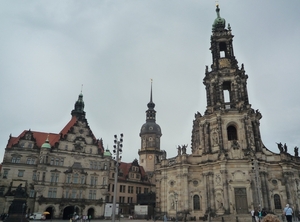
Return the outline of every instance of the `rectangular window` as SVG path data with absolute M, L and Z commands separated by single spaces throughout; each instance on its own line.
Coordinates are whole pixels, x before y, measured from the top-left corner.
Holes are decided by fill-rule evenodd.
M 23 177 L 24 176 L 24 172 L 26 171 L 22 170 L 19 170 L 18 173 L 18 177 Z
M 56 198 L 57 188 L 49 188 L 48 193 L 48 198 Z
M 147 194 L 149 190 L 148 188 L 144 188 L 144 193 L 146 193 Z
M 66 189 L 65 192 L 65 198 L 69 198 L 69 189 Z
M 3 178 L 6 179 L 8 175 L 9 170 L 5 169 L 4 168 L 3 174 Z
M 52 173 L 51 172 L 50 181 L 52 184 L 54 181 L 54 175 L 56 174 Z
M 72 190 L 72 199 L 75 199 L 76 198 L 77 190 Z
M 133 186 L 128 186 L 128 193 L 133 193 Z
M 102 185 L 107 185 L 107 178 L 105 177 L 103 177 L 103 181 Z
M 127 199 L 127 203 L 132 203 L 133 201 L 133 197 L 128 197 Z
M 93 186 L 96 186 L 97 184 L 97 177 L 95 176 L 91 176 L 91 183 L 89 183 Z
M 120 196 L 119 199 L 119 203 L 124 203 L 125 201 L 125 197 Z
M 76 184 L 78 183 L 78 180 L 79 176 L 80 175 L 77 174 L 73 175 L 73 183 Z
M 55 183 L 58 183 L 59 179 L 59 174 L 57 172 L 55 175 Z
M 120 185 L 120 192 L 125 193 L 126 187 L 125 185 Z
M 68 185 L 71 181 L 71 175 L 67 175 L 67 178 L 66 183 L 68 183 Z
M 85 182 L 85 176 L 81 176 L 81 184 L 84 184 Z
M 89 199 L 96 199 L 96 190 L 90 190 L 89 193 Z
M 12 157 L 12 158 L 11 162 L 14 163 L 20 163 L 20 157 Z
M 35 191 L 31 189 L 29 193 L 29 197 L 33 198 L 35 194 Z

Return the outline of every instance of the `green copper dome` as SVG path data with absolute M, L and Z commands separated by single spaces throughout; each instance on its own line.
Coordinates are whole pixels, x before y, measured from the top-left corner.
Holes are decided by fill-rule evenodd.
M 51 149 L 51 146 L 49 142 L 48 137 L 47 137 L 46 141 L 42 144 L 41 148 L 44 148 Z
M 219 5 L 216 5 L 217 18 L 215 19 L 213 24 L 212 26 L 212 30 L 215 31 L 218 29 L 224 29 L 226 25 L 226 23 L 225 19 L 220 17 L 220 12 L 219 14 L 220 10 Z
M 111 153 L 107 148 L 103 155 L 105 157 L 111 157 L 113 155 Z

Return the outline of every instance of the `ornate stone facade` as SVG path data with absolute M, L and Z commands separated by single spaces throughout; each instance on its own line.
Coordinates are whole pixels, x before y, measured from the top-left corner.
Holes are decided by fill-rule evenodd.
M 114 189 L 117 189 L 117 194 L 116 201 L 119 205 L 119 211 L 123 214 L 133 214 L 134 206 L 138 203 L 137 195 L 151 192 L 151 188 L 155 186 L 153 182 L 149 179 L 150 174 L 146 174 L 143 167 L 139 165 L 136 159 L 131 163 L 120 162 L 118 166 L 118 179 L 117 188 L 114 187 L 115 161 L 112 157 L 109 150 L 104 151 L 102 141 L 102 139 L 96 139 L 88 124 L 85 117 L 83 95 L 80 94 L 71 113 L 72 117 L 68 124 L 58 134 L 54 133 L 47 133 L 28 130 L 23 131 L 18 137 L 14 137 L 10 136 L 5 152 L 0 177 L 0 208 L 4 213 L 8 213 L 9 208 L 15 199 L 15 194 L 18 187 L 24 191 L 24 203 L 26 203 L 26 208 L 23 213 L 30 214 L 34 212 L 49 212 L 48 219 L 53 218 L 60 218 L 67 219 L 73 216 L 75 213 L 81 215 L 90 215 L 94 218 L 100 218 L 104 216 L 105 204 L 113 203 Z M 155 144 L 159 145 L 159 141 Z
M 208 216 L 221 216 L 228 215 L 233 221 L 236 215 L 248 214 L 254 208 L 264 208 L 275 213 L 281 214 L 283 206 L 287 203 L 291 204 L 295 210 L 299 209 L 300 182 L 298 149 L 295 148 L 295 156 L 288 154 L 280 142 L 280 154 L 276 154 L 267 149 L 262 142 L 260 132 L 260 120 L 262 116 L 260 112 L 251 108 L 248 97 L 247 86 L 247 76 L 243 64 L 239 67 L 233 51 L 233 37 L 230 25 L 226 28 L 224 19 L 220 17 L 219 10 L 217 5 L 217 18 L 214 23 L 211 38 L 212 65 L 210 71 L 207 66 L 203 82 L 206 88 L 207 108 L 204 114 L 197 112 L 193 121 L 191 148 L 191 154 L 178 152 L 176 157 L 163 160 L 156 165 L 156 208 L 159 213 L 175 217 L 177 211 L 179 216 L 184 216 L 188 211 L 190 217 L 202 218 Z M 179 147 L 180 152 L 187 147 Z

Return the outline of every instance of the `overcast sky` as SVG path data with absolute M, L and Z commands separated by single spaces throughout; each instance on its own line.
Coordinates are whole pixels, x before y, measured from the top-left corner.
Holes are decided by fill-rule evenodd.
M 193 116 L 198 111 L 203 114 L 206 107 L 206 95 L 203 83 L 205 65 L 211 66 L 212 58 L 209 48 L 212 24 L 216 16 L 214 0 L 89 0 L 82 1 L 62 0 L 12 0 L 8 1 L 0 0 L 0 77 L 0 106 L 2 118 L 0 129 L 0 163 L 3 158 L 4 151 L 10 134 L 17 136 L 24 130 L 58 133 L 67 124 L 71 117 L 70 113 L 83 85 L 83 97 L 85 104 L 86 117 L 95 136 L 102 139 L 105 147 L 112 148 L 114 134 L 124 133 L 123 161 L 130 162 L 137 158 L 140 145 L 139 132 L 146 119 L 147 104 L 150 98 L 150 79 L 153 78 L 153 99 L 157 113 L 156 119 L 162 130 L 161 149 L 166 150 L 168 158 L 177 155 L 176 146 L 188 143 L 188 153 L 191 153 L 190 147 Z M 259 109 L 263 116 L 260 126 L 263 142 L 268 149 L 278 153 L 276 142 L 287 143 L 289 153 L 293 153 L 293 148 L 300 145 L 299 53 L 300 53 L 300 0 L 294 0 L 262 0 L 219 0 L 221 15 L 231 26 L 234 37 L 233 45 L 236 58 L 241 66 L 243 62 L 248 76 L 248 92 L 252 108 Z

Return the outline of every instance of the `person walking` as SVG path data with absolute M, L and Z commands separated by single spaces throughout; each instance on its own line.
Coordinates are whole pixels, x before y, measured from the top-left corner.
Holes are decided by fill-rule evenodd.
M 283 212 L 286 218 L 287 222 L 292 222 L 293 209 L 288 205 L 290 204 L 287 204 L 286 207 L 285 207 Z
M 251 210 L 252 222 L 256 222 L 254 212 L 255 214 L 255 210 L 253 209 Z

